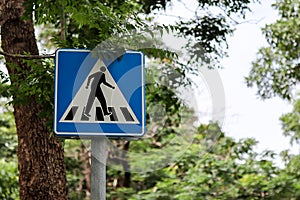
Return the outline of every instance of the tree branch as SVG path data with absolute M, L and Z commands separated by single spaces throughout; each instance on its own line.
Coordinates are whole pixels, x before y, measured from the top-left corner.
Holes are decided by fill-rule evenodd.
M 32 59 L 41 59 L 50 58 L 54 58 L 54 53 L 50 54 L 40 55 L 27 55 L 15 54 L 11 54 L 6 52 L 0 51 L 0 55 L 1 55 L 14 58 Z

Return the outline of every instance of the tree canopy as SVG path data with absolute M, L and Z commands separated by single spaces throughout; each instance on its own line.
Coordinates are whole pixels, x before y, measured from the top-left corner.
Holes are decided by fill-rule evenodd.
M 258 94 L 263 98 L 270 98 L 274 96 L 278 96 L 290 100 L 293 98 L 293 90 L 300 80 L 299 71 L 300 67 L 299 62 L 299 42 L 300 44 L 299 28 L 300 2 L 296 0 L 291 1 L 285 0 L 280 0 L 273 4 L 273 7 L 279 12 L 279 19 L 274 23 L 266 25 L 262 30 L 268 42 L 268 46 L 260 48 L 257 54 L 257 59 L 253 62 L 253 66 L 246 80 L 247 80 L 248 86 L 257 86 Z
M 300 14 L 300 2 L 295 0 L 292 1 L 282 0 L 271 5 L 278 11 L 279 17 L 274 23 L 266 25 L 262 30 L 267 40 L 268 46 L 260 48 L 257 54 L 257 58 L 253 63 L 252 68 L 247 78 L 246 78 L 248 86 L 256 87 L 258 95 L 264 99 L 271 98 L 278 95 L 282 99 L 290 101 L 294 105 L 294 109 L 289 113 L 283 115 L 280 119 L 282 123 L 283 130 L 283 134 L 291 137 L 291 143 L 298 142 L 299 140 L 299 119 L 298 115 L 299 109 L 299 93 L 298 89 L 300 77 L 299 74 L 300 67 L 299 58 L 300 46 L 299 48 L 300 38 L 299 34 Z
M 243 19 L 249 8 L 250 0 L 198 0 L 194 16 L 190 19 L 177 18 L 174 25 L 154 23 L 148 14 L 166 9 L 175 0 L 127 1 L 65 0 L 55 1 L 31 0 L 24 2 L 20 0 L 12 2 L 2 0 L 0 4 L 1 39 L 4 43 L 3 48 L 9 75 L 1 73 L 1 94 L 11 98 L 17 125 L 18 145 L 22 144 L 18 150 L 19 169 L 26 167 L 28 171 L 35 171 L 35 179 L 31 179 L 31 174 L 20 171 L 20 199 L 38 199 L 37 193 L 48 199 L 68 199 L 65 190 L 56 191 L 57 183 L 64 185 L 64 176 L 67 176 L 67 184 L 70 199 L 83 199 L 89 197 L 90 181 L 89 153 L 87 146 L 76 140 L 57 141 L 51 133 L 51 124 L 53 108 L 53 80 L 54 68 L 53 58 L 47 58 L 37 55 L 31 48 L 35 39 L 22 36 L 23 33 L 33 35 L 33 25 L 38 34 L 38 41 L 47 52 L 57 48 L 93 48 L 115 35 L 124 36 L 133 30 L 137 33 L 144 30 L 150 34 L 150 39 L 155 39 L 152 30 L 170 31 L 191 41 L 186 47 L 192 62 L 205 64 L 209 67 L 219 67 L 218 63 L 226 54 L 226 38 L 234 32 L 235 19 Z M 120 151 L 109 151 L 108 162 L 115 166 L 108 169 L 108 198 L 113 199 L 270 199 L 297 199 L 299 195 L 299 166 L 298 157 L 283 153 L 286 168 L 282 169 L 276 166 L 273 161 L 275 154 L 271 151 L 257 153 L 254 149 L 256 141 L 250 138 L 238 141 L 226 136 L 216 123 L 194 127 L 192 115 L 194 111 L 179 98 L 176 88 L 189 86 L 188 71 L 180 61 L 180 57 L 162 49 L 135 49 L 143 51 L 154 62 L 146 69 L 147 79 L 151 84 L 146 84 L 147 113 L 163 111 L 163 115 L 147 116 L 148 134 L 146 138 L 136 141 L 112 141 L 112 146 Z M 260 96 L 267 98 L 276 95 L 289 99 L 291 86 L 296 84 L 299 78 L 297 72 L 299 67 L 298 56 L 299 1 L 277 1 L 274 7 L 279 10 L 281 19 L 263 29 L 270 46 L 260 49 L 257 59 L 247 80 L 249 86 L 256 84 Z M 1 117 L 0 142 L 1 155 L 12 163 L 6 163 L 1 159 L 0 164 L 5 170 L 0 173 L 5 177 L 11 177 L 0 181 L 0 198 L 14 198 L 18 195 L 16 161 L 11 155 L 16 153 L 16 139 L 14 134 L 6 134 L 15 131 L 12 125 L 11 112 L 0 112 Z M 281 119 L 285 123 L 284 130 L 287 135 L 292 131 L 298 131 L 298 118 L 287 115 Z M 135 170 L 153 167 L 158 166 L 153 170 L 138 174 Z M 31 164 L 35 159 L 44 162 L 37 168 Z M 13 47 L 11 52 L 7 52 L 8 40 Z M 183 139 L 184 134 L 192 136 L 192 141 Z M 57 174 L 53 159 L 61 171 Z M 35 131 L 25 134 L 29 127 Z M 23 118 L 29 119 L 30 123 L 23 121 Z M 190 117 L 192 121 L 184 121 Z M 141 158 L 141 154 L 149 156 Z M 299 111 L 296 106 L 295 113 Z

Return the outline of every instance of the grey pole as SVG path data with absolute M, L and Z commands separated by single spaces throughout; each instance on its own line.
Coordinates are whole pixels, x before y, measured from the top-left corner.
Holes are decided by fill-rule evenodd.
M 91 200 L 105 200 L 106 198 L 106 137 L 96 137 L 98 138 L 93 138 L 91 141 Z

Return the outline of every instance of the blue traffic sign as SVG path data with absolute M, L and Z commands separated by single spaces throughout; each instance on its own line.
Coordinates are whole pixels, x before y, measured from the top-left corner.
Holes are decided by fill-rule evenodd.
M 118 58 L 114 60 L 97 57 L 90 50 L 68 49 L 60 49 L 56 51 L 55 60 L 55 99 L 54 122 L 54 131 L 57 136 L 66 137 L 102 136 L 113 137 L 140 137 L 144 135 L 145 131 L 145 102 L 144 79 L 144 55 L 140 52 L 132 51 L 128 51 Z

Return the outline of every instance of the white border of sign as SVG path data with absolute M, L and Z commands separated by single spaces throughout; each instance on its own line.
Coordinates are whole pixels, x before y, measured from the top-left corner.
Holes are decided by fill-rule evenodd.
M 90 50 L 82 49 L 57 49 L 55 53 L 55 78 L 54 99 L 54 122 L 53 129 L 56 136 L 64 138 L 70 138 L 74 137 L 76 138 L 81 137 L 79 138 L 85 137 L 106 136 L 106 137 L 122 139 L 122 138 L 126 139 L 130 139 L 138 138 L 142 137 L 145 133 L 146 132 L 145 121 L 145 114 L 146 116 L 145 109 L 145 76 L 144 72 L 145 66 L 144 56 L 142 52 L 132 51 L 127 51 L 124 53 L 132 53 L 141 54 L 141 75 L 142 85 L 139 87 L 142 87 L 142 123 L 141 121 L 142 128 L 141 126 L 142 132 L 140 133 L 126 133 L 122 132 L 116 133 L 111 133 L 97 132 L 99 133 L 91 132 L 61 132 L 57 131 L 57 109 L 58 101 L 57 96 L 58 96 L 57 92 L 58 86 L 58 61 L 57 56 L 60 51 L 79 52 L 91 52 Z M 75 125 L 76 127 L 76 122 Z

